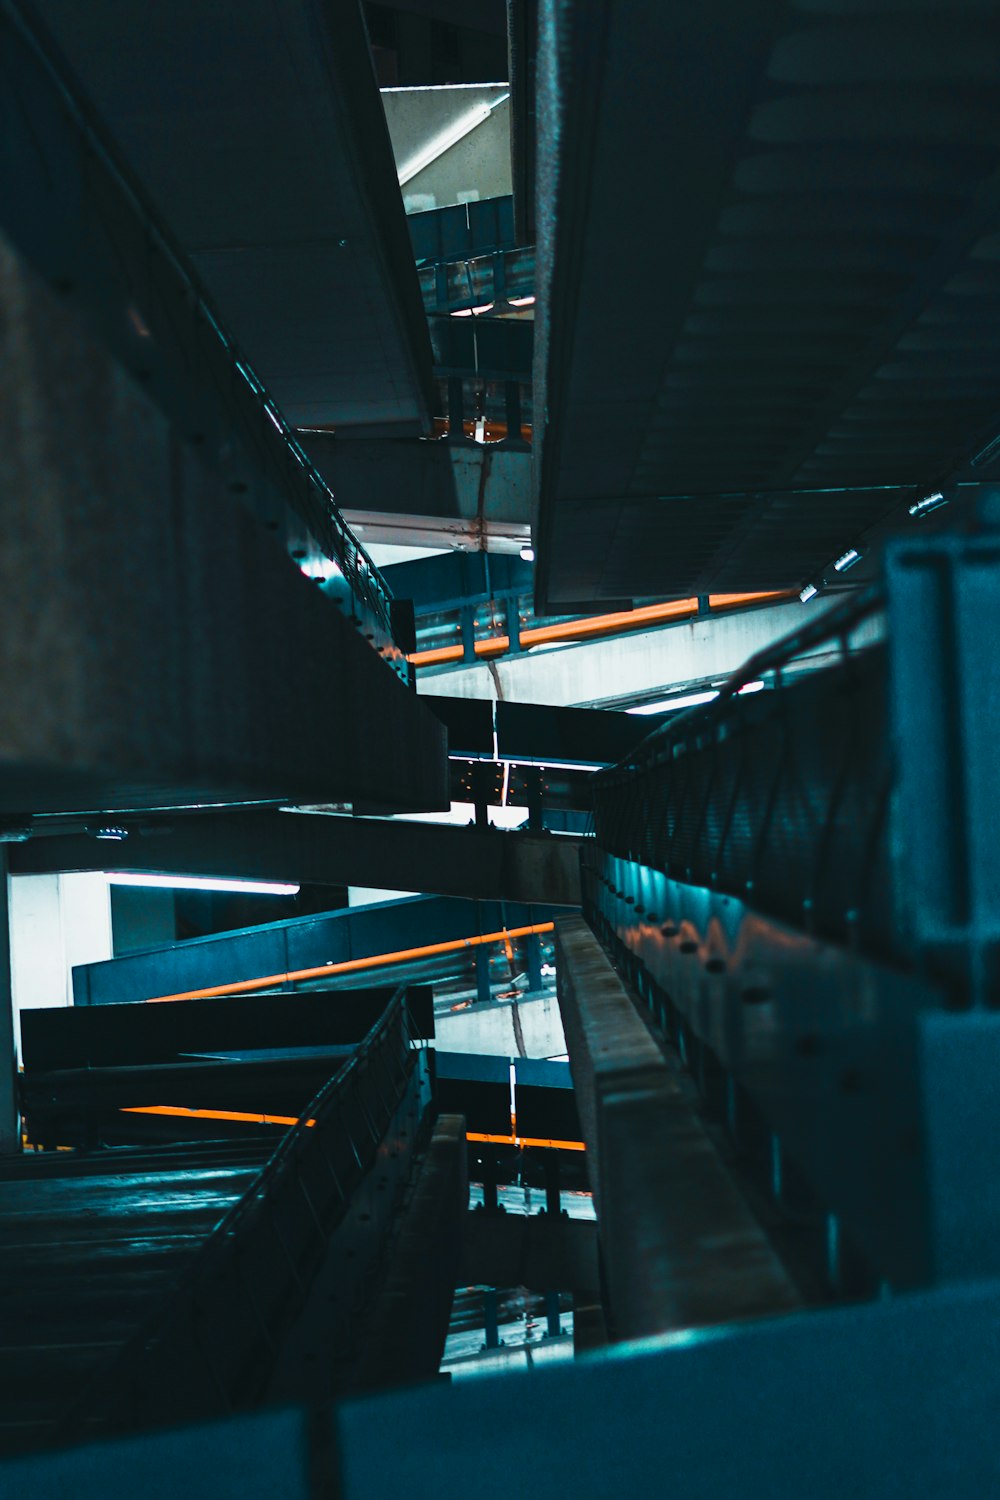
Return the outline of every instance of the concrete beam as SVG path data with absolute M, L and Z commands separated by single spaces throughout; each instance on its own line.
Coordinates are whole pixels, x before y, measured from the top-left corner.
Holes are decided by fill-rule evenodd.
M 338 505 L 348 523 L 366 545 L 381 542 L 479 551 L 484 540 L 488 550 L 516 552 L 530 539 L 531 450 L 523 446 L 503 443 L 487 445 L 447 439 L 426 442 L 414 440 L 387 441 L 339 438 L 332 433 L 299 432 L 299 441 L 337 497 Z
M 122 842 L 98 840 L 83 834 L 41 837 L 11 848 L 11 870 L 21 875 L 93 869 L 162 874 L 233 877 L 338 886 L 350 885 L 474 898 L 574 906 L 580 905 L 579 839 L 421 822 L 331 815 L 297 814 L 263 810 L 182 817 L 170 825 L 151 825 L 147 834 L 137 825 Z
M 558 993 L 597 1211 L 614 1337 L 624 1339 L 788 1311 L 800 1302 L 791 1281 L 721 1161 L 694 1108 L 593 933 L 581 917 L 565 917 L 556 922 Z
M 270 800 L 337 801 L 365 798 L 399 808 L 447 806 L 445 732 L 327 598 L 299 572 L 260 520 L 227 493 L 220 476 L 180 440 L 161 412 L 4 241 L 0 241 L 0 490 L 7 498 L 0 578 L 6 625 L 0 644 L 0 812 L 10 815 L 47 811 L 144 808 Z
M 819 599 L 694 618 L 681 623 L 544 652 L 531 651 L 491 663 L 417 675 L 420 694 L 475 698 L 501 698 L 507 702 L 608 707 L 725 679 L 753 655 L 829 610 L 829 599 Z M 821 665 L 822 657 L 804 658 Z M 874 639 L 874 626 L 864 639 Z

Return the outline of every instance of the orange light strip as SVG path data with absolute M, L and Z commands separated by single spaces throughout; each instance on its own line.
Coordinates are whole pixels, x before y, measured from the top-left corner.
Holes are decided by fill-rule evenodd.
M 601 615 L 570 620 L 548 626 L 530 627 L 520 632 L 521 647 L 564 641 L 583 641 L 637 628 L 695 616 L 698 611 L 698 599 L 691 598 Z M 784 600 L 797 596 L 786 591 L 779 592 L 709 595 L 709 605 L 711 610 L 722 610 L 770 600 Z M 406 659 L 415 666 L 442 664 L 463 659 L 463 648 L 460 644 L 413 653 Z M 477 657 L 487 658 L 504 654 L 511 648 L 509 635 L 498 635 L 475 642 L 474 650 Z
M 466 1132 L 467 1141 L 523 1147 L 537 1147 L 576 1151 L 586 1151 L 585 1142 L 513 1136 Z
M 193 1119 L 202 1119 L 272 1125 L 293 1126 L 299 1123 L 298 1117 L 234 1111 L 201 1109 L 164 1105 L 123 1107 L 119 1112 Z M 500 1135 L 466 1132 L 466 1139 L 471 1142 L 575 1151 L 586 1151 L 585 1143 L 578 1141 Z M 307 1127 L 315 1127 L 316 1121 L 311 1117 L 304 1122 Z
M 233 1111 L 199 1109 L 174 1106 L 161 1105 L 157 1106 L 122 1107 L 120 1112 L 179 1117 L 197 1119 L 208 1119 L 274 1125 L 294 1126 L 299 1123 L 299 1117 L 291 1117 Z M 315 1119 L 310 1118 L 305 1121 L 306 1126 L 315 1127 Z
M 790 600 L 799 596 L 796 591 L 783 590 L 777 591 L 742 593 L 712 594 L 708 596 L 710 609 L 722 609 L 738 607 L 746 604 L 764 602 L 770 600 L 777 601 Z
M 388 965 L 417 960 L 512 939 L 552 931 L 555 924 L 550 921 L 483 934 L 316 967 L 265 976 L 238 982 L 148 998 L 147 1003 L 160 1003 L 240 994 L 293 982 L 373 969 Z

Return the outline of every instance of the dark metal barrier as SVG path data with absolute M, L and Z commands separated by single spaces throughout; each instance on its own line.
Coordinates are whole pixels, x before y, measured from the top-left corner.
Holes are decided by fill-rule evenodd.
M 388 1134 L 396 1132 L 403 1108 L 413 1114 L 407 1130 L 412 1144 L 420 1114 L 422 1055 L 411 1049 L 406 1012 L 400 991 L 357 1051 L 318 1094 L 235 1207 L 221 1221 L 174 1290 L 84 1393 L 65 1421 L 66 1438 L 208 1417 L 249 1407 L 264 1400 L 286 1334 L 305 1306 L 313 1281 L 327 1257 L 331 1238 L 349 1213 L 352 1197 L 373 1165 Z M 349 1309 L 342 1307 L 331 1315 L 334 1327 Z M 400 1156 L 391 1142 L 385 1150 Z
M 415 259 L 419 262 L 435 263 L 462 260 L 516 247 L 513 198 L 508 195 L 449 206 L 409 215 L 407 220 Z
M 485 933 L 550 921 L 560 908 L 491 900 L 473 902 L 460 897 L 432 897 L 416 896 L 217 934 L 75 968 L 73 974 L 75 1005 L 140 1002 L 151 997 L 178 993 L 349 962 Z M 349 985 L 360 981 L 341 975 L 341 981 Z
M 850 648 L 854 631 L 879 605 L 870 594 L 818 622 L 820 628 L 792 638 L 746 664 L 711 705 L 676 718 L 649 737 L 617 767 L 594 778 L 596 835 L 600 848 L 681 881 L 740 897 L 757 909 L 825 937 L 856 943 L 873 954 L 902 956 L 895 934 L 889 859 L 888 814 L 892 775 L 887 708 L 887 659 L 881 644 L 856 653 Z M 796 657 L 826 640 L 837 642 L 843 655 L 839 664 L 796 681 L 792 674 Z M 740 694 L 742 685 L 763 679 L 778 690 Z

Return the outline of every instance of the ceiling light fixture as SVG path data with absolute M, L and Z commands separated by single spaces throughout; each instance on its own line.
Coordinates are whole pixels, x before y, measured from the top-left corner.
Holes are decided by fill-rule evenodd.
M 818 594 L 818 586 L 813 583 L 809 583 L 802 588 L 799 594 L 800 601 L 804 603 L 809 601 Z
M 923 516 L 948 503 L 942 492 L 934 492 L 909 506 L 908 511 L 909 515 L 916 518 Z
M 839 573 L 843 573 L 853 566 L 861 559 L 862 554 L 857 548 L 848 548 L 833 564 L 834 570 Z

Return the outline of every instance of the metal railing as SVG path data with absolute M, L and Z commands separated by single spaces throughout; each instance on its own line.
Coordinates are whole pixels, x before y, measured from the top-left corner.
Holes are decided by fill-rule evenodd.
M 285 1331 L 300 1314 L 333 1235 L 348 1211 L 352 1196 L 374 1163 L 382 1140 L 414 1088 L 420 1054 L 411 1049 L 403 989 L 399 991 L 364 1041 L 317 1095 L 245 1192 L 204 1243 L 169 1295 L 94 1380 L 64 1420 L 66 1440 L 108 1432 L 207 1417 L 250 1407 L 264 1399 Z
M 672 879 L 738 896 L 760 911 L 831 939 L 854 942 L 874 954 L 901 956 L 894 937 L 888 829 L 892 771 L 888 729 L 886 652 L 882 644 L 856 650 L 857 634 L 882 611 L 882 593 L 875 588 L 857 596 L 751 659 L 726 683 L 716 701 L 678 716 L 654 732 L 617 766 L 594 777 L 596 843 L 605 851 L 656 870 Z M 825 644 L 833 645 L 835 664 L 795 679 L 795 663 Z M 778 689 L 745 695 L 739 690 L 755 680 Z

